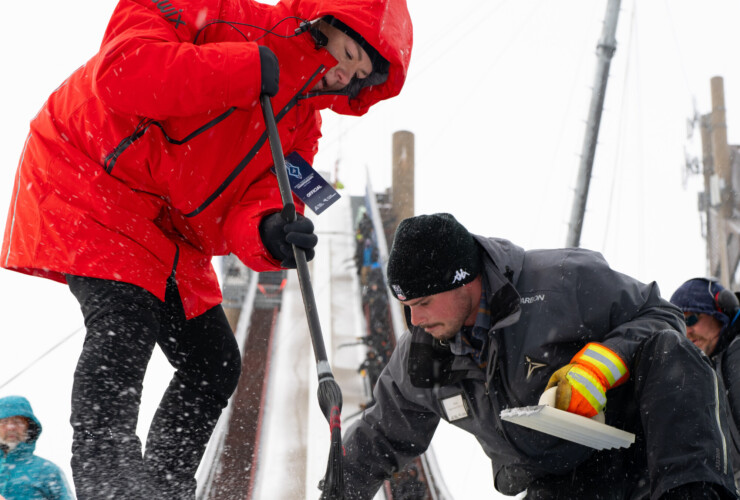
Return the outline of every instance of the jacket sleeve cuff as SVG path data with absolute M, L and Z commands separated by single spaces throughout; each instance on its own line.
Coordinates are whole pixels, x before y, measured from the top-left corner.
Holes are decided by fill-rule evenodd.
M 572 358 L 571 362 L 581 364 L 590 368 L 600 379 L 603 385 L 608 389 L 619 385 L 629 379 L 629 371 L 625 363 L 618 354 L 613 351 L 602 344 L 592 342 L 588 344 Z

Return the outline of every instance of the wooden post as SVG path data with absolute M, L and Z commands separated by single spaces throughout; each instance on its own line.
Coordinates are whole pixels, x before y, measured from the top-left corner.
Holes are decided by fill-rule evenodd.
M 719 261 L 717 231 L 717 211 L 713 206 L 719 200 L 712 200 L 712 193 L 711 178 L 714 173 L 714 166 L 712 153 L 711 136 L 711 118 L 709 114 L 701 115 L 700 121 L 700 125 L 702 152 L 702 170 L 704 181 L 704 185 L 703 202 L 700 206 L 700 210 L 704 211 L 706 223 L 706 251 L 708 271 L 708 275 L 716 275 L 716 270 L 719 269 Z
M 392 153 L 393 157 L 392 182 L 392 211 L 394 219 L 394 229 L 402 219 L 415 215 L 414 184 L 414 133 L 407 131 L 398 131 L 393 134 L 393 149 Z
M 723 81 L 722 77 L 713 77 L 710 82 L 711 89 L 712 109 L 710 116 L 710 134 L 714 173 L 717 177 L 719 184 L 720 199 L 717 209 L 717 248 L 719 252 L 719 262 L 720 280 L 723 286 L 730 287 L 730 275 L 728 255 L 728 241 L 726 227 L 726 219 L 732 217 L 733 205 L 732 200 L 730 154 L 730 150 L 727 140 L 726 111 L 725 105 Z
M 719 177 L 721 193 L 721 204 L 720 211 L 723 217 L 730 217 L 732 213 L 732 203 L 730 149 L 727 140 L 726 109 L 725 105 L 723 81 L 722 77 L 712 77 L 711 82 L 711 97 L 712 101 L 711 122 L 711 139 L 714 171 Z
M 412 132 L 406 131 L 398 131 L 393 134 L 393 143 L 392 188 L 391 211 L 393 217 L 391 234 L 392 236 L 401 220 L 415 215 L 414 184 L 414 168 L 415 164 L 414 147 L 414 136 Z M 401 329 L 395 333 L 399 338 L 403 330 L 404 320 L 403 305 L 394 299 L 395 309 L 391 314 L 394 320 L 394 326 Z

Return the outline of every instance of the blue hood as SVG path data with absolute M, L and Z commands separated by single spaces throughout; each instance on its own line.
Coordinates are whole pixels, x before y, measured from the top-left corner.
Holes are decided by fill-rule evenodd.
M 16 416 L 22 416 L 28 418 L 31 422 L 29 426 L 27 443 L 35 443 L 39 436 L 42 430 L 42 426 L 34 414 L 29 401 L 25 398 L 21 396 L 7 396 L 0 399 L 0 419 Z

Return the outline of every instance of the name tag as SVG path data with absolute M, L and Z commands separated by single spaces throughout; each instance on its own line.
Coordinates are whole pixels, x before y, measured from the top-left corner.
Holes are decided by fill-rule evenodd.
M 447 398 L 440 400 L 447 416 L 447 420 L 450 422 L 465 418 L 469 416 L 467 401 L 461 393 Z
M 339 193 L 307 162 L 296 151 L 285 157 L 285 162 L 291 189 L 293 193 L 311 209 L 317 215 L 325 210 L 340 198 Z M 274 165 L 270 170 L 274 173 L 276 173 Z

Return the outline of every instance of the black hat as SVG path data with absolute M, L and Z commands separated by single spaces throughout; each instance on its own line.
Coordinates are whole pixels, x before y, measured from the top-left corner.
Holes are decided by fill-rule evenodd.
M 432 295 L 457 288 L 472 281 L 480 274 L 481 268 L 480 248 L 471 233 L 450 214 L 440 213 L 436 214 L 416 216 L 402 220 L 396 230 L 387 268 L 388 284 L 396 298 L 403 301 Z

